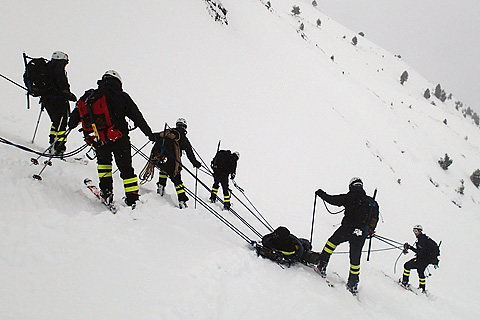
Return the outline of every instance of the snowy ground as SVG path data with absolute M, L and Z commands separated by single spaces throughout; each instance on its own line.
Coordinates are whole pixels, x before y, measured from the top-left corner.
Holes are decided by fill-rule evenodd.
M 30 165 L 30 154 L 6 144 L 0 144 L 0 201 L 0 319 L 282 319 L 324 317 L 343 319 L 402 319 L 419 317 L 438 319 L 478 319 L 480 312 L 475 294 L 480 280 L 476 267 L 480 260 L 478 238 L 480 191 L 473 186 L 468 177 L 480 165 L 479 129 L 454 108 L 454 101 L 424 100 L 423 91 L 435 87 L 399 59 L 362 37 L 355 47 L 350 42 L 355 33 L 337 24 L 305 1 L 271 0 L 273 11 L 267 10 L 260 0 L 222 1 L 228 11 L 229 26 L 218 24 L 208 15 L 204 1 L 180 0 L 164 3 L 149 0 L 141 3 L 101 1 L 91 6 L 79 3 L 18 1 L 9 3 L 1 23 L 15 31 L 3 35 L 1 73 L 20 83 L 23 71 L 22 50 L 33 56 L 48 56 L 55 50 L 64 50 L 71 57 L 67 69 L 73 92 L 78 96 L 94 85 L 105 70 L 116 69 L 124 80 L 124 89 L 134 98 L 154 131 L 162 131 L 165 121 L 172 125 L 177 117 L 187 118 L 190 140 L 205 162 L 209 163 L 221 138 L 223 148 L 241 151 L 236 181 L 273 226 L 285 225 L 297 236 L 309 238 L 315 189 L 321 188 L 330 193 L 346 192 L 350 177 L 361 176 L 370 195 L 376 187 L 383 220 L 377 233 L 400 242 L 415 242 L 411 226 L 421 223 L 428 235 L 441 242 L 441 267 L 426 280 L 431 297 L 416 296 L 396 286 L 384 273 L 400 278 L 402 264 L 413 256 L 401 256 L 394 275 L 393 268 L 400 250 L 373 252 L 368 263 L 363 256 L 359 302 L 339 285 L 331 289 L 311 270 L 298 265 L 286 270 L 256 256 L 249 245 L 199 205 L 179 211 L 171 182 L 163 199 L 156 194 L 154 181 L 140 186 L 141 202 L 134 212 L 123 206 L 121 177 L 115 174 L 115 199 L 121 210 L 114 217 L 81 185 L 85 176 L 96 180 L 96 166 L 57 161 L 42 174 L 43 182 L 31 178 L 40 168 Z M 35 98 L 31 110 L 26 110 L 24 92 L 3 79 L 0 84 L 3 99 L 0 132 L 2 138 L 39 151 L 47 148 L 48 117 L 44 113 L 34 145 L 31 140 L 39 109 Z M 313 247 L 319 252 L 342 217 L 328 214 L 321 202 L 317 202 Z M 346 279 L 349 265 L 347 254 L 336 254 L 328 267 Z M 441 169 L 436 161 L 446 153 L 455 161 L 447 172 Z M 81 146 L 82 136 L 75 131 L 69 136 L 68 151 Z M 138 130 L 132 133 L 132 143 L 139 148 L 147 141 Z M 235 200 L 233 208 L 253 223 L 253 217 Z M 146 161 L 135 155 L 133 163 L 138 174 Z M 195 181 L 184 171 L 184 184 L 193 191 Z M 400 74 L 407 69 L 410 77 L 403 87 L 399 84 Z M 293 5 L 300 5 L 303 14 L 294 18 L 290 12 Z M 465 182 L 465 195 L 456 192 L 462 178 Z M 377 240 L 373 242 L 373 250 L 389 247 Z M 200 179 L 210 186 L 211 178 L 199 172 Z M 206 200 L 208 192 L 200 187 L 199 196 Z M 345 253 L 349 246 L 341 245 L 336 251 Z M 416 272 L 412 272 L 411 283 L 417 284 Z M 304 38 L 297 29 L 304 22 Z M 218 211 L 230 220 L 229 213 Z M 255 225 L 262 234 L 266 229 Z

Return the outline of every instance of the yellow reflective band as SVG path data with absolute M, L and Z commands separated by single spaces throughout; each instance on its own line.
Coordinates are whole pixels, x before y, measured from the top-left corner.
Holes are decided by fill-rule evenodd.
M 331 248 L 333 249 L 331 250 L 335 250 L 337 246 L 337 245 L 334 244 L 329 241 L 327 241 L 327 242 L 326 246 L 327 245 Z
M 135 186 L 127 187 L 124 188 L 126 193 L 138 191 L 139 190 L 138 185 L 133 185 Z
M 425 284 L 426 283 L 426 279 L 424 278 L 420 278 L 419 281 L 420 284 Z
M 160 173 L 159 176 L 160 179 L 165 179 L 169 177 L 166 175 L 166 174 Z
M 175 188 L 178 190 L 185 187 L 184 186 L 183 184 L 178 184 L 180 185 L 176 185 Z
M 57 135 L 57 132 L 55 130 L 51 130 L 50 133 L 50 135 Z
M 60 137 L 56 140 L 59 141 L 67 141 L 67 139 L 64 135 L 64 137 Z
M 410 274 L 410 270 L 404 269 L 404 273 L 403 274 L 407 276 L 411 275 Z
M 225 196 L 224 198 L 224 202 L 230 202 L 230 197 L 229 196 Z
M 185 190 L 183 189 L 179 189 L 181 190 L 177 190 L 177 194 L 185 193 Z
M 331 254 L 332 254 L 334 250 L 332 250 L 329 248 L 325 246 L 323 250 L 328 253 Z
M 111 171 L 101 172 L 100 171 L 98 172 L 99 178 L 103 178 L 112 177 L 112 173 Z
M 136 184 L 137 182 L 137 178 L 136 176 L 131 178 L 122 180 L 124 181 L 124 185 L 125 185 L 129 184 L 134 183 Z
M 295 254 L 295 251 L 289 252 L 278 250 L 279 251 L 284 255 L 291 255 Z
M 212 188 L 212 192 L 216 194 L 217 194 L 218 190 L 218 188 Z
M 112 165 L 110 164 L 98 164 L 97 167 L 97 169 L 110 170 L 112 170 Z
M 360 272 L 360 265 L 351 265 L 350 268 L 350 273 L 353 274 L 359 274 Z

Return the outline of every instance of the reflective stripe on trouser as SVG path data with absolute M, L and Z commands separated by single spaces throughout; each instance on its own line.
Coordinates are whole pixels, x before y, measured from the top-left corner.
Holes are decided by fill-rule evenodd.
M 336 245 L 329 241 L 328 240 L 323 249 L 323 251 L 326 253 L 330 255 L 332 254 L 335 249 L 336 249 L 337 245 Z
M 165 181 L 168 177 L 167 172 L 165 171 L 160 171 L 159 174 L 159 179 L 164 179 Z
M 57 127 L 56 129 L 52 124 L 50 132 L 50 143 L 54 143 L 53 142 L 56 138 L 58 142 L 67 142 L 66 131 L 64 130 L 57 131 Z
M 100 179 L 105 178 L 112 178 L 112 164 L 98 164 L 97 167 L 98 175 Z
M 409 278 L 411 270 L 404 268 L 404 270 L 402 280 L 403 283 L 406 284 L 409 282 Z
M 360 272 L 360 265 L 350 265 L 350 274 L 354 275 L 358 275 Z
M 211 193 L 215 195 L 217 195 L 219 189 L 217 188 L 212 188 Z
M 225 195 L 224 198 L 224 203 L 226 203 L 230 204 L 230 196 Z
M 135 175 L 134 177 L 126 179 L 123 180 L 124 184 L 125 193 L 134 193 L 138 194 L 139 189 L 138 186 L 137 178 Z
M 179 195 L 183 193 L 185 193 L 184 187 L 183 183 L 181 184 L 175 185 L 175 190 L 176 188 L 177 195 Z
M 425 289 L 426 285 L 426 278 L 419 278 L 419 287 Z

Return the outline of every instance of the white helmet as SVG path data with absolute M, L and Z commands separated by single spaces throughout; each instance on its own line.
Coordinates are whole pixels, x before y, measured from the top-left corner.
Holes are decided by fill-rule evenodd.
M 413 227 L 413 232 L 421 232 L 423 231 L 423 227 L 420 225 L 418 224 Z
M 187 129 L 187 121 L 183 118 L 178 118 L 176 122 L 176 127 L 181 127 L 185 129 Z
M 240 153 L 237 151 L 236 150 L 233 154 L 237 157 L 238 160 L 240 157 Z
M 357 177 L 353 177 L 350 181 L 349 183 L 349 187 L 356 186 L 363 186 L 363 180 L 362 182 L 361 178 Z
M 69 60 L 68 55 L 65 53 L 61 51 L 55 51 L 54 53 L 53 51 L 52 58 L 50 59 L 55 60 L 64 60 L 68 62 Z
M 113 77 L 117 79 L 123 84 L 123 83 L 122 79 L 117 71 L 113 70 L 107 70 L 102 77 L 102 79 L 105 77 Z

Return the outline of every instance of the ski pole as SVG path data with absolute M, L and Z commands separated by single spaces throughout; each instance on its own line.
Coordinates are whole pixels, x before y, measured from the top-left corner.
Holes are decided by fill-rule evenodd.
M 132 158 L 142 150 L 150 141 L 147 141 L 140 149 L 136 148 L 135 147 L 136 151 L 135 152 L 131 157 Z M 118 168 L 111 174 L 113 175 L 119 170 Z M 132 147 L 133 149 L 133 145 L 132 143 Z M 106 174 L 105 172 L 104 176 Z M 91 160 L 93 160 L 92 158 Z
M 369 243 L 367 257 L 367 261 L 369 261 L 371 249 L 372 239 L 373 235 L 371 238 L 370 236 Z
M 313 236 L 314 221 L 315 215 L 316 203 L 317 199 L 317 195 L 315 193 L 314 198 L 313 212 L 312 217 L 312 225 L 311 230 L 310 243 L 312 246 Z
M 194 207 L 196 210 L 197 199 L 197 195 L 198 179 L 198 168 L 196 168 L 195 179 L 196 180 L 195 183 L 195 200 Z
M 38 127 L 40 120 L 42 114 L 44 109 L 43 104 L 40 109 L 40 111 L 36 125 L 34 133 L 31 144 L 35 143 L 34 142 L 34 138 L 35 139 Z

